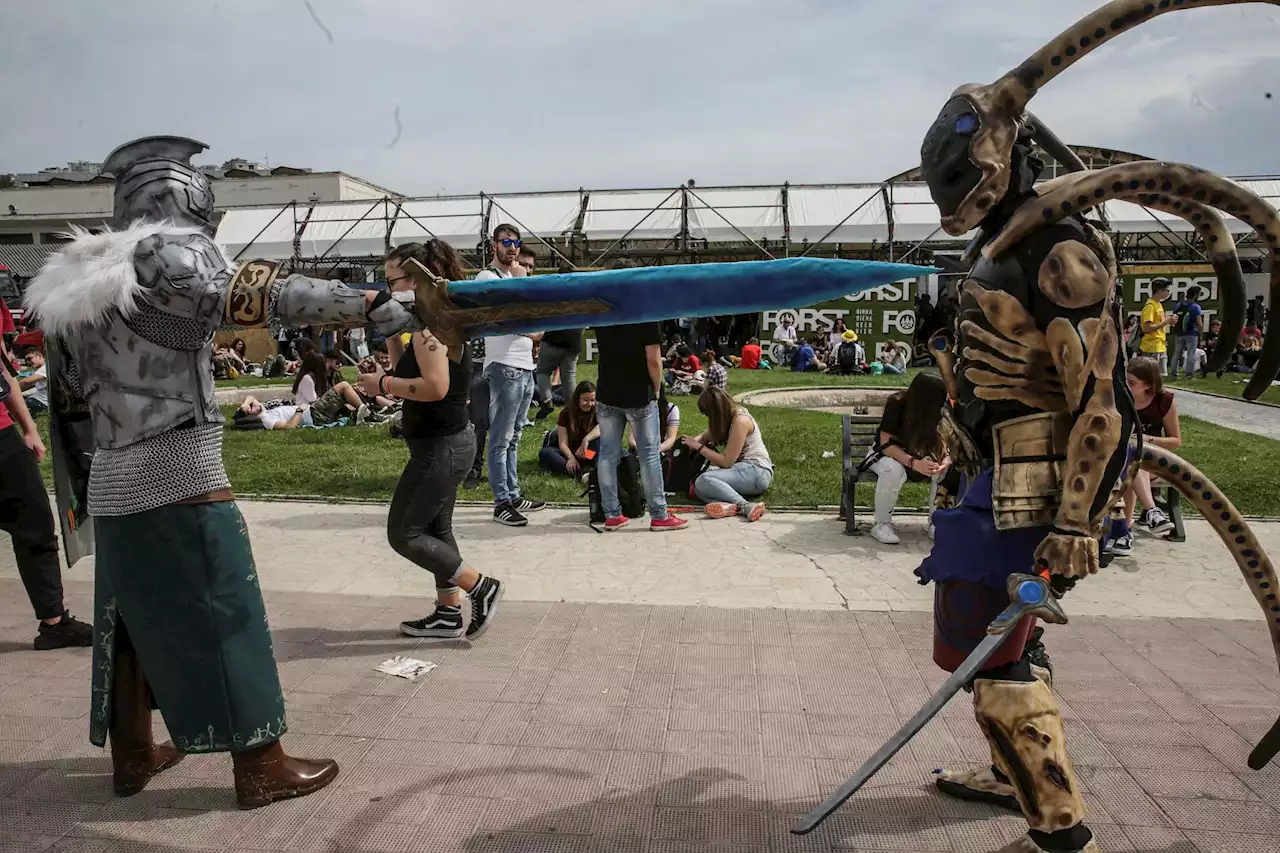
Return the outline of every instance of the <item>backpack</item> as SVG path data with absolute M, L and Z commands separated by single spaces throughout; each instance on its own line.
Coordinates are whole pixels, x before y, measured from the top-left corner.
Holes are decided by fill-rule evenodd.
M 839 367 L 843 370 L 851 372 L 859 366 L 858 351 L 856 343 L 852 342 L 844 342 L 840 346 L 837 352 L 837 362 Z
M 698 477 L 708 469 L 710 463 L 705 457 L 688 449 L 679 441 L 663 459 L 664 492 L 685 495 L 692 499 L 694 495 L 694 484 Z
M 646 513 L 646 503 L 640 476 L 639 460 L 633 453 L 624 453 L 617 466 L 617 475 L 620 505 L 624 516 L 628 518 L 638 518 Z M 590 520 L 588 525 L 598 532 L 602 532 L 595 526 L 605 522 L 607 518 L 603 505 L 597 466 L 589 470 L 585 495 L 588 499 Z

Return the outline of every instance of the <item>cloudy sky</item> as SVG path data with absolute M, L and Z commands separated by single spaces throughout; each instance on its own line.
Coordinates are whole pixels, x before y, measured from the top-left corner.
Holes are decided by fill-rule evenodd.
M 156 133 L 189 135 L 210 144 L 208 163 L 238 156 L 323 170 L 343 170 L 410 194 L 600 187 L 672 186 L 692 177 L 701 185 L 791 182 L 875 181 L 914 166 L 921 136 L 956 84 L 990 81 L 1098 4 L 1098 0 L 587 0 L 309 0 L 3 0 L 0 20 L 0 171 L 29 171 L 75 159 L 101 160 L 117 143 Z M 1234 175 L 1280 173 L 1280 8 L 1249 3 L 1169 14 L 1104 47 L 1051 84 L 1031 107 L 1070 142 L 1111 147 L 1192 163 Z

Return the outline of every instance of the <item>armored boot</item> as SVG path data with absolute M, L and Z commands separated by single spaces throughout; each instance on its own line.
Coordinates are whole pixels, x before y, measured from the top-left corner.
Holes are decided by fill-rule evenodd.
M 238 803 L 242 809 L 259 808 L 277 800 L 305 796 L 324 788 L 338 776 L 338 764 L 332 760 L 312 760 L 293 758 L 285 754 L 277 740 L 264 746 L 233 753 L 235 784 Z
M 109 730 L 113 767 L 113 783 L 116 796 L 127 797 L 140 793 L 154 775 L 180 762 L 185 756 L 171 744 L 154 745 L 151 722 L 152 698 L 136 654 L 132 649 L 117 649 L 113 689 L 112 721 Z
M 980 678 L 974 681 L 975 709 L 977 720 L 991 746 L 994 769 L 1007 779 L 1029 827 L 1028 836 L 1002 849 L 1001 853 L 1096 853 L 1098 849 L 1091 832 L 1082 824 L 1085 811 L 1080 786 L 1067 752 L 1064 729 L 1058 705 L 1047 683 L 1039 679 L 1028 682 Z
M 1022 811 L 1011 782 L 998 767 L 993 765 L 973 770 L 954 772 L 939 771 L 936 780 L 936 785 L 940 792 L 952 797 L 969 801 L 982 802 L 1018 812 Z M 1052 689 L 1052 670 L 1048 655 L 1041 640 L 1044 629 L 1038 626 L 1029 637 L 1024 655 L 1033 676 Z

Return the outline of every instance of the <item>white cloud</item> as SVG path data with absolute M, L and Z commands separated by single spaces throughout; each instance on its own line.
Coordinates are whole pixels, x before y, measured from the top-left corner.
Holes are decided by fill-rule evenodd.
M 239 156 L 348 172 L 411 193 L 650 185 L 669 186 L 692 177 L 701 184 L 878 180 L 914 165 L 921 135 L 951 91 L 961 82 L 989 82 L 1095 6 L 1094 0 L 1062 0 L 1033 7 L 1017 0 L 953 3 L 936 0 L 794 0 L 783 7 L 763 0 L 619 0 L 463 3 L 456 0 L 310 0 L 333 45 L 300 0 L 133 0 L 126 6 L 82 0 L 10 0 L 1 7 L 0 170 L 29 170 L 71 159 L 97 159 L 123 140 L 149 133 L 184 133 L 211 143 L 211 160 Z M 1258 3 L 1169 14 L 1098 50 L 1053 82 L 1031 107 L 1069 140 L 1197 161 L 1223 171 L 1280 171 L 1266 133 L 1241 133 L 1218 117 L 1274 128 L 1280 99 L 1262 100 L 1262 90 L 1280 91 L 1274 52 L 1277 12 Z M 398 105 L 404 129 L 398 144 L 389 149 Z

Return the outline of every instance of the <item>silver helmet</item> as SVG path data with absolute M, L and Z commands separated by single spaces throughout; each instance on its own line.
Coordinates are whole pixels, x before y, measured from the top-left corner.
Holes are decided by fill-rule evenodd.
M 188 138 L 169 136 L 153 136 L 138 139 L 120 146 L 108 155 L 102 169 L 115 177 L 114 226 L 123 228 L 138 220 L 160 221 L 171 220 L 177 226 L 201 228 L 212 235 L 215 229 L 213 222 L 214 200 L 208 177 L 190 164 L 191 157 L 209 148 L 206 144 Z

